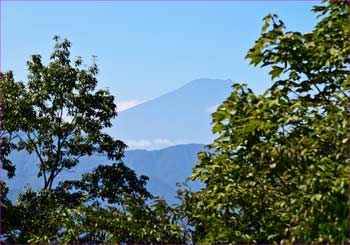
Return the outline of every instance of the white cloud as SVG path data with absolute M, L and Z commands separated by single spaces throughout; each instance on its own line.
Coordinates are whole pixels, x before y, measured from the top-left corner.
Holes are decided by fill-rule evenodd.
M 219 104 L 212 106 L 207 109 L 208 112 L 212 113 L 216 112 L 217 108 L 219 105 Z
M 158 138 L 154 140 L 153 139 L 153 143 L 154 145 L 165 146 L 176 145 L 180 144 L 184 144 L 189 143 L 183 140 L 171 140 L 163 138 Z
M 124 111 L 131 108 L 148 101 L 154 98 L 149 98 L 151 99 L 139 100 L 130 100 L 118 102 L 116 103 L 117 107 L 117 111 L 120 112 Z
M 179 140 L 171 140 L 163 138 L 155 138 L 157 139 L 150 140 L 146 139 L 136 140 L 125 140 L 125 142 L 128 146 L 129 148 L 134 149 L 136 148 L 141 149 L 158 149 L 163 147 L 181 144 L 185 144 L 186 142 L 187 141 Z
M 126 140 L 125 143 L 129 146 L 127 147 L 134 148 L 147 148 L 151 146 L 152 144 L 152 142 L 148 140 Z
M 144 102 L 144 100 L 127 100 L 129 101 L 125 101 L 117 102 L 117 111 L 120 112 L 131 108 L 135 106 Z
M 172 141 L 167 139 L 158 138 L 154 140 L 153 143 L 159 145 L 168 145 L 172 144 Z

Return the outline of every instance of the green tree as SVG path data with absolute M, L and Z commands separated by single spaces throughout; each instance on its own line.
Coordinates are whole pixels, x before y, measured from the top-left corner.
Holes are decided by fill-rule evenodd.
M 44 177 L 44 189 L 52 189 L 55 178 L 64 170 L 72 168 L 77 165 L 81 157 L 96 154 L 106 154 L 110 159 L 117 160 L 122 156 L 126 146 L 122 141 L 116 140 L 103 132 L 104 128 L 111 126 L 111 121 L 117 114 L 113 96 L 105 89 L 96 90 L 98 69 L 96 63 L 86 69 L 81 68 L 83 61 L 79 58 L 72 63 L 70 59 L 70 50 L 71 43 L 67 40 L 61 41 L 57 35 L 54 39 L 56 43 L 48 65 L 42 65 L 41 55 L 33 55 L 28 63 L 28 80 L 27 84 L 19 83 L 15 84 L 20 90 L 21 97 L 17 97 L 12 106 L 18 110 L 17 103 L 28 105 L 24 110 L 19 110 L 22 114 L 17 117 L 21 119 L 19 125 L 21 133 L 16 144 L 19 150 L 23 149 L 38 156 L 38 177 Z
M 183 206 L 187 212 L 190 222 L 195 228 L 193 236 L 196 241 L 203 243 L 347 243 L 350 239 L 348 226 L 350 182 L 349 118 L 350 114 L 349 105 L 349 2 L 336 1 L 313 7 L 313 11 L 322 17 L 311 33 L 286 32 L 284 23 L 275 15 L 265 16 L 261 36 L 247 54 L 252 64 L 270 67 L 270 74 L 274 84 L 262 95 L 256 95 L 245 85 L 237 84 L 233 85 L 233 91 L 229 98 L 221 104 L 213 115 L 213 132 L 219 135 L 208 147 L 211 151 L 200 153 L 198 163 L 193 172 L 192 178 L 204 182 L 207 187 L 196 193 L 185 192 Z
M 168 206 L 166 202 L 157 198 L 153 198 L 151 194 L 146 190 L 145 186 L 148 179 L 146 176 L 137 177 L 135 173 L 120 162 L 111 166 L 99 166 L 91 174 L 84 174 L 81 180 L 77 181 L 66 181 L 60 184 L 58 188 L 85 198 L 84 204 L 77 208 L 66 211 L 66 219 L 62 222 L 63 226 L 62 237 L 60 241 L 69 243 L 73 242 L 84 243 L 145 243 L 186 243 L 186 237 L 181 226 L 177 223 L 177 214 L 175 209 Z
M 19 196 L 19 203 L 11 210 L 17 221 L 11 223 L 10 229 L 6 229 L 6 243 L 87 243 L 91 244 L 102 243 L 184 243 L 186 239 L 181 226 L 176 223 L 176 211 L 167 205 L 165 201 L 152 198 L 151 194 L 145 188 L 147 177 L 143 176 L 137 177 L 135 173 L 124 165 L 120 163 L 106 166 L 100 165 L 91 173 L 84 174 L 81 180 L 61 182 L 57 188 L 50 190 L 43 189 L 37 192 L 30 190 Z
M 27 119 L 31 113 L 30 107 L 24 101 L 25 94 L 24 91 L 24 84 L 20 82 L 15 82 L 12 71 L 0 74 L 1 78 L 1 83 L 2 95 L 1 100 L 2 104 L 1 111 L 1 126 L 2 126 L 0 134 L 1 142 L 1 153 L 0 155 L 2 164 L 2 168 L 7 171 L 7 175 L 11 178 L 15 175 L 15 166 L 8 157 L 12 150 L 17 148 L 16 140 L 18 143 L 18 139 L 20 135 L 20 131 L 21 125 L 24 126 L 24 119 L 23 115 L 27 113 Z
M 36 155 L 38 161 L 31 164 L 39 166 L 37 178 L 44 178 L 44 185 L 41 190 L 35 191 L 28 189 L 18 197 L 18 203 L 12 204 L 7 198 L 8 189 L 4 183 L 0 183 L 2 216 L 2 242 L 9 243 L 135 243 L 182 243 L 186 242 L 182 229 L 176 222 L 176 211 L 167 205 L 165 201 L 156 199 L 147 191 L 146 186 L 148 178 L 144 176 L 137 176 L 134 171 L 125 166 L 121 160 L 126 146 L 122 141 L 116 140 L 102 131 L 111 125 L 111 119 L 117 115 L 113 96 L 106 90 L 98 90 L 96 77 L 98 70 L 96 64 L 82 70 L 82 60 L 79 58 L 72 63 L 70 59 L 70 42 L 54 37 L 56 43 L 48 65 L 42 65 L 41 55 L 33 55 L 28 63 L 28 83 L 15 82 L 11 71 L 1 75 L 4 97 L 4 129 L 1 133 L 2 141 L 2 153 L 3 168 L 8 170 L 9 177 L 14 175 L 14 166 L 8 158 L 11 152 L 23 150 Z M 73 168 L 78 164 L 81 157 L 95 155 L 107 156 L 113 163 L 109 165 L 100 165 L 91 173 L 85 173 L 80 180 L 67 180 L 54 186 L 54 179 L 64 170 Z

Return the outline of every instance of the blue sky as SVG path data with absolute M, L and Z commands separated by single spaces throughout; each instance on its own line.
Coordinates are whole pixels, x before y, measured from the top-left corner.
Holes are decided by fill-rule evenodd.
M 199 78 L 209 78 L 230 79 L 234 81 L 247 83 L 259 94 L 270 85 L 266 70 L 249 66 L 244 57 L 248 50 L 259 36 L 262 24 L 262 18 L 269 13 L 275 13 L 279 15 L 289 30 L 297 30 L 303 32 L 311 31 L 317 21 L 316 17 L 309 9 L 319 1 L 275 1 L 191 2 L 77 2 L 2 2 L 1 25 L 1 47 L 2 70 L 13 70 L 16 79 L 26 81 L 26 62 L 31 54 L 37 53 L 42 54 L 46 61 L 53 45 L 52 37 L 56 34 L 73 42 L 72 52 L 73 56 L 82 56 L 86 64 L 90 64 L 92 55 L 96 55 L 100 71 L 99 77 L 100 87 L 108 87 L 120 103 L 131 104 L 135 102 L 153 98 L 177 88 L 190 81 Z

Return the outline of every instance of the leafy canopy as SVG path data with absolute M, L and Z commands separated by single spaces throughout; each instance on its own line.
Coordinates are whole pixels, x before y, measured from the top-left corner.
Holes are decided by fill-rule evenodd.
M 5 155 L 13 148 L 19 150 L 25 150 L 31 154 L 35 154 L 38 158 L 38 177 L 44 177 L 44 189 L 51 189 L 54 181 L 58 174 L 77 165 L 81 157 L 96 154 L 106 154 L 110 159 L 117 160 L 121 158 L 126 146 L 122 141 L 116 140 L 103 132 L 104 128 L 111 127 L 111 121 L 117 114 L 113 96 L 106 90 L 96 89 L 98 68 L 95 63 L 86 69 L 82 68 L 82 60 L 78 57 L 73 63 L 70 59 L 70 49 L 71 43 L 67 40 L 61 41 L 57 35 L 54 39 L 56 43 L 50 58 L 49 64 L 44 66 L 40 55 L 33 55 L 28 63 L 28 83 L 14 82 L 12 73 L 7 73 L 2 78 L 4 84 L 5 102 L 4 129 L 8 132 L 9 136 L 5 138 L 5 142 L 10 142 L 12 134 L 16 133 L 17 138 L 10 144 L 4 144 Z M 5 161 L 5 167 L 13 173 L 13 167 Z
M 207 187 L 193 194 L 187 193 L 185 204 L 191 223 L 195 228 L 194 235 L 196 242 L 205 243 L 341 243 L 350 242 L 348 221 L 349 209 L 349 176 L 350 172 L 349 127 L 349 37 L 349 3 L 338 1 L 314 7 L 313 11 L 321 18 L 311 33 L 285 31 L 285 25 L 275 14 L 265 17 L 261 36 L 249 51 L 246 57 L 255 65 L 270 67 L 270 75 L 274 83 L 263 95 L 256 95 L 245 85 L 237 84 L 233 85 L 233 91 L 229 98 L 221 104 L 213 115 L 213 131 L 219 135 L 208 147 L 211 151 L 199 153 L 199 162 L 194 169 L 192 178 L 204 182 Z
M 167 205 L 164 200 L 155 199 L 145 188 L 147 177 L 143 176 L 138 177 L 134 172 L 121 163 L 109 165 L 100 165 L 91 173 L 87 173 L 79 180 L 62 182 L 54 189 L 48 190 L 44 189 L 36 192 L 29 189 L 19 196 L 19 201 L 16 206 L 10 206 L 5 210 L 10 211 L 11 219 L 6 216 L 5 222 L 2 220 L 6 232 L 3 233 L 6 238 L 6 243 L 86 243 L 90 244 L 103 243 L 177 243 L 186 241 L 182 229 L 176 222 L 176 211 Z
M 122 141 L 116 140 L 102 131 L 111 125 L 111 119 L 117 115 L 113 96 L 106 90 L 97 90 L 97 64 L 84 68 L 80 57 L 73 62 L 69 59 L 71 42 L 54 37 L 55 45 L 48 65 L 42 65 L 41 55 L 33 55 L 28 63 L 28 83 L 15 82 L 11 71 L 1 75 L 4 95 L 4 131 L 0 132 L 3 140 L 1 159 L 10 177 L 14 175 L 15 165 L 8 159 L 11 151 L 23 150 L 36 155 L 37 162 L 31 164 L 39 166 L 38 178 L 44 177 L 44 185 L 41 190 L 35 191 L 28 189 L 18 196 L 18 203 L 13 204 L 6 198 L 8 189 L 2 181 L 0 184 L 2 201 L 0 205 L 4 212 L 2 216 L 2 241 L 6 243 L 92 243 L 186 243 L 182 227 L 176 221 L 177 217 L 176 210 L 168 206 L 166 202 L 153 197 L 146 188 L 148 178 L 144 176 L 137 176 L 134 171 L 125 166 L 121 160 L 126 146 Z M 113 163 L 109 165 L 99 165 L 93 172 L 84 174 L 80 180 L 69 180 L 53 185 L 55 178 L 64 170 L 74 168 L 82 157 L 96 154 L 107 156 Z

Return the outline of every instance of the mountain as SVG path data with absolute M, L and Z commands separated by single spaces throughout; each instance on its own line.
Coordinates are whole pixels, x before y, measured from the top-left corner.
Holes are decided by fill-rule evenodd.
M 193 165 L 197 158 L 197 153 L 203 150 L 203 144 L 209 143 L 214 139 L 211 130 L 211 113 L 215 110 L 216 106 L 220 104 L 230 95 L 232 80 L 206 79 L 196 79 L 176 90 L 122 112 L 113 122 L 113 127 L 105 131 L 116 138 L 125 141 L 131 149 L 140 148 L 145 150 L 133 150 L 127 151 L 124 161 L 128 166 L 134 169 L 139 175 L 143 174 L 150 177 L 148 188 L 154 195 L 163 196 L 166 200 L 174 201 L 176 182 L 182 182 L 191 174 Z M 13 152 L 11 158 L 17 167 L 16 176 L 9 180 L 2 174 L 10 189 L 9 197 L 14 201 L 18 193 L 22 192 L 26 185 L 36 189 L 43 186 L 43 181 L 37 179 L 37 169 L 34 165 L 37 161 L 34 156 L 23 152 Z M 112 164 L 106 158 L 93 156 L 82 158 L 78 166 L 59 175 L 56 184 L 61 180 L 74 179 L 79 179 L 83 173 L 90 172 L 100 164 Z M 193 188 L 199 188 L 198 183 L 192 183 Z M 160 150 L 156 150 L 167 146 L 173 146 Z M 186 144 L 195 142 L 200 144 Z
M 230 94 L 233 82 L 230 80 L 208 79 L 198 79 L 188 83 L 182 87 L 176 90 L 149 101 L 145 102 L 120 113 L 118 117 L 113 122 L 113 127 L 106 131 L 116 137 L 124 141 L 132 148 L 153 149 L 163 148 L 166 146 L 188 143 L 198 143 L 207 144 L 213 140 L 213 136 L 211 132 L 211 113 L 215 110 L 216 106 L 222 103 Z
M 150 179 L 148 186 L 152 193 L 172 202 L 176 199 L 174 198 L 177 188 L 176 183 L 180 182 L 184 182 L 186 178 L 192 174 L 192 169 L 197 159 L 197 153 L 204 150 L 204 145 L 198 144 L 186 144 L 184 145 L 179 145 L 173 146 L 160 150 L 155 150 L 151 151 L 145 150 L 132 150 L 127 152 L 125 159 L 125 163 L 139 174 L 143 174 L 149 177 Z M 198 183 L 191 182 L 190 187 L 198 190 L 202 186 Z
M 169 147 L 161 150 L 155 150 L 151 151 L 145 150 L 133 150 L 127 151 L 123 160 L 125 164 L 135 171 L 139 175 L 145 175 L 149 177 L 149 181 L 146 188 L 154 195 L 162 197 L 166 200 L 173 203 L 175 200 L 177 182 L 184 182 L 187 177 L 191 175 L 194 164 L 197 158 L 197 153 L 204 150 L 204 145 L 198 144 L 187 144 Z M 26 186 L 37 190 L 43 186 L 43 180 L 36 177 L 38 169 L 35 165 L 37 159 L 34 155 L 30 155 L 25 152 L 18 152 L 10 157 L 16 165 L 16 176 L 9 180 L 5 175 L 3 178 L 10 190 L 9 194 L 9 198 L 14 201 L 19 193 L 23 192 Z M 83 173 L 90 172 L 100 164 L 113 164 L 104 157 L 93 157 L 84 157 L 76 167 L 71 170 L 63 172 L 59 175 L 55 183 L 56 185 L 59 181 L 66 180 L 79 179 Z M 199 189 L 199 183 L 191 183 L 191 187 L 195 189 Z

